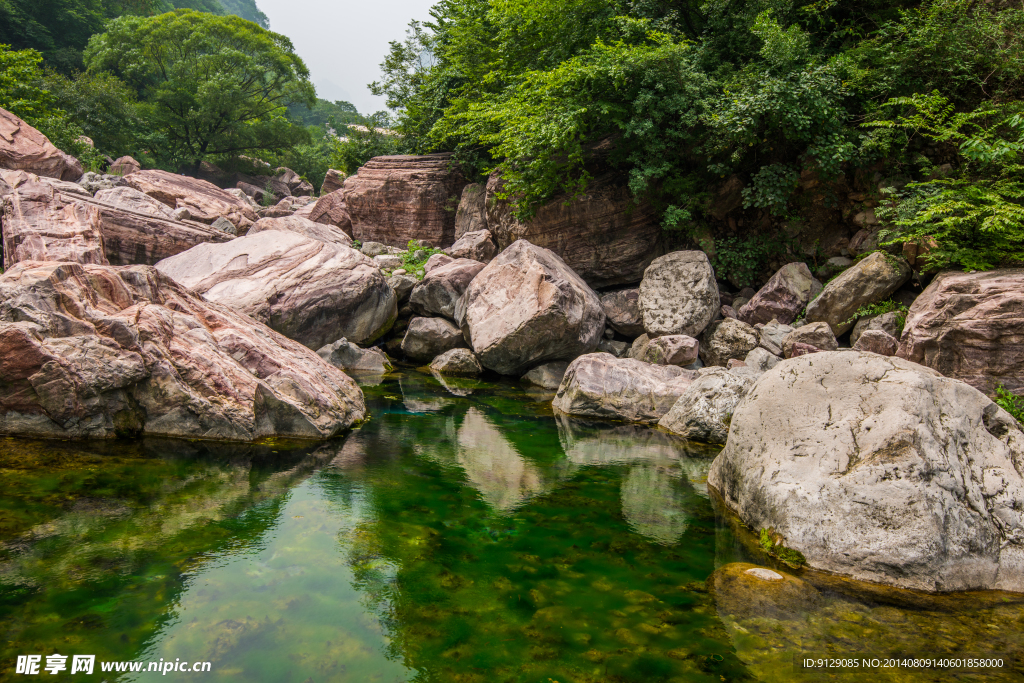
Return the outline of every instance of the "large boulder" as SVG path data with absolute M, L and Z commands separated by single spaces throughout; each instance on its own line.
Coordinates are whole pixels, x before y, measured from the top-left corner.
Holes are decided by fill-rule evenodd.
M 407 155 L 374 157 L 344 181 L 343 191 L 345 202 L 352 221 L 353 238 L 365 241 L 370 240 L 404 248 L 410 240 L 424 240 L 431 246 L 442 248 L 450 246 L 455 240 L 455 213 L 466 182 L 450 154 L 430 154 L 421 156 Z
M 988 394 L 993 394 L 998 384 L 1015 393 L 1024 395 L 1024 269 L 1017 268 L 975 273 L 947 272 L 939 274 L 910 307 L 898 355 L 936 370 L 946 376 L 960 379 Z
M 455 239 L 460 240 L 464 234 L 482 231 L 487 229 L 487 224 L 485 203 L 486 199 L 486 186 L 479 183 L 468 184 L 463 188 L 455 219 Z
M 283 334 L 313 349 L 318 349 L 343 337 L 356 344 L 369 344 L 389 330 L 398 314 L 395 294 L 371 260 L 350 247 L 322 242 L 291 232 L 267 231 L 221 244 L 204 244 L 158 263 L 157 268 L 178 282 L 204 295 L 207 300 L 225 304 L 251 316 Z
M 858 351 L 870 352 L 885 356 L 895 356 L 899 345 L 899 341 L 884 331 L 879 329 L 872 329 L 864 332 L 858 339 L 852 348 Z
M 839 275 L 828 283 L 817 297 L 807 306 L 805 318 L 809 322 L 828 322 L 834 335 L 839 336 L 854 326 L 856 313 L 861 306 L 878 302 L 889 296 L 911 277 L 912 271 L 903 259 L 880 252 L 874 252 Z
M 755 530 L 773 528 L 784 546 L 802 553 L 811 567 L 866 580 L 925 591 L 961 591 L 979 589 L 1024 590 L 1024 435 L 1015 420 L 975 388 L 908 361 L 853 351 L 820 353 L 787 361 L 763 375 L 733 413 L 727 445 L 713 463 L 708 480 L 746 525 Z
M 700 345 L 700 357 L 706 366 L 725 366 L 730 359 L 743 360 L 749 352 L 759 345 L 759 336 L 756 329 L 740 320 L 726 318 L 711 323 L 702 334 Z
M 569 365 L 552 405 L 558 410 L 571 415 L 618 419 L 634 422 L 655 423 L 663 417 L 686 390 L 696 376 L 696 372 L 669 365 L 654 365 L 634 359 L 618 358 L 606 353 L 594 353 L 579 357 Z
M 782 340 L 782 355 L 787 359 L 803 353 L 797 353 L 801 346 L 809 347 L 815 351 L 833 351 L 838 349 L 838 343 L 828 323 L 819 322 L 804 325 L 793 330 Z
M 402 352 L 407 356 L 415 361 L 426 361 L 431 360 L 447 351 L 457 348 L 464 348 L 466 344 L 461 331 L 449 321 L 442 318 L 426 317 L 413 317 L 410 322 L 401 345 Z
M 644 348 L 641 354 L 636 357 L 645 362 L 660 365 L 667 365 L 688 366 L 698 359 L 699 353 L 699 343 L 697 339 L 684 335 L 666 335 L 651 340 Z M 620 356 L 624 354 L 612 354 Z
M 275 170 L 277 179 L 287 185 L 290 191 L 291 195 L 298 197 L 306 197 L 311 196 L 314 192 L 314 187 L 308 182 L 304 180 L 292 169 L 285 167 L 280 167 Z
M 783 324 L 788 324 L 794 320 L 813 297 L 823 289 L 821 283 L 814 278 L 806 264 L 802 262 L 795 262 L 783 267 L 745 304 L 737 311 L 739 319 L 751 325 L 767 323 L 774 319 Z
M 468 342 L 484 367 L 506 375 L 520 375 L 529 368 L 549 360 L 571 360 L 596 348 L 605 328 L 605 317 L 597 294 L 553 252 L 521 239 L 508 247 L 475 276 L 457 306 L 456 321 L 462 328 Z
M 431 269 L 412 291 L 410 298 L 410 305 L 417 314 L 424 316 L 436 315 L 454 320 L 456 304 L 477 274 L 486 266 L 481 262 L 460 258 L 439 267 Z
M 108 172 L 113 175 L 122 176 L 130 175 L 132 173 L 142 170 L 141 164 L 137 160 L 130 156 L 122 156 L 113 162 L 109 167 Z
M 229 221 L 239 230 L 244 232 L 258 217 L 250 205 L 207 181 L 158 170 L 136 171 L 124 178 L 126 184 L 156 199 L 173 209 L 186 208 L 194 220 L 209 225 L 221 216 Z
M 498 253 L 498 249 L 489 231 L 485 230 L 464 233 L 450 248 L 446 249 L 445 253 L 454 258 L 465 258 L 486 263 L 492 260 Z
M 655 259 L 645 271 L 640 285 L 638 303 L 645 331 L 653 337 L 668 334 L 683 334 L 697 338 L 713 319 L 720 308 L 719 293 L 713 270 L 706 254 L 701 251 L 677 251 Z
M 172 209 L 163 203 L 140 191 L 125 185 L 95 191 L 94 197 L 96 201 L 120 210 L 164 218 L 170 220 L 176 220 Z
M 67 181 L 75 181 L 83 175 L 83 168 L 78 160 L 55 147 L 42 133 L 5 109 L 0 108 L 0 168 L 15 170 L 23 170 L 36 175 L 50 177 Z
M 329 224 L 318 223 L 298 216 L 289 216 L 285 217 L 261 218 L 249 229 L 247 235 L 253 235 L 267 231 L 273 231 L 292 232 L 326 243 L 351 247 L 353 243 L 352 239 L 341 229 Z
M 755 373 L 734 371 L 716 367 L 698 370 L 699 375 L 658 423 L 660 427 L 691 440 L 724 445 L 729 433 L 729 425 L 736 407 L 747 394 L 755 382 Z
M 637 204 L 628 186 L 613 175 L 605 175 L 592 179 L 581 194 L 557 196 L 536 210 L 534 216 L 525 223 L 517 219 L 509 202 L 498 198 L 504 184 L 498 172 L 489 177 L 487 185 L 487 226 L 502 250 L 521 238 L 551 250 L 592 287 L 601 287 L 638 282 L 652 259 L 661 253 L 662 229 L 656 211 L 647 203 Z
M 79 195 L 63 194 L 50 185 L 37 179 L 35 182 L 25 182 L 3 198 L 3 253 L 5 270 L 22 261 L 64 261 L 95 264 L 106 264 L 98 209 Z M 5 120 L 0 116 L 0 124 Z
M 352 222 L 345 203 L 343 190 L 338 190 L 327 194 L 323 194 L 308 210 L 307 218 L 315 222 L 335 226 L 352 237 Z
M 601 296 L 601 303 L 607 319 L 607 323 L 617 332 L 627 337 L 634 338 L 644 334 L 643 320 L 639 305 L 639 289 L 633 288 L 608 293 Z
M 352 380 L 311 351 L 230 308 L 207 301 L 148 266 L 117 267 L 73 264 L 22 262 L 0 277 L 0 433 L 61 438 L 149 435 L 188 438 L 246 441 L 275 436 L 322 438 L 334 436 L 366 416 L 362 393 Z

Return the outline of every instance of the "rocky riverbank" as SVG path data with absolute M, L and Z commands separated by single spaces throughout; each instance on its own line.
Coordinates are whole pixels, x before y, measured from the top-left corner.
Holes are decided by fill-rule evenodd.
M 870 581 L 929 591 L 999 589 L 1024 592 L 1024 432 L 1017 420 L 990 399 L 998 386 L 1019 394 L 1024 387 L 1024 269 L 924 274 L 914 268 L 915 253 L 841 247 L 850 255 L 829 260 L 829 279 L 795 256 L 755 290 L 721 281 L 703 249 L 668 250 L 651 216 L 631 205 L 612 178 L 601 178 L 571 204 L 545 207 L 529 222 L 516 221 L 500 198 L 500 175 L 483 185 L 470 185 L 447 155 L 379 157 L 348 179 L 327 175 L 335 189 L 315 199 L 295 174 L 283 169 L 272 188 L 277 204 L 260 207 L 255 185 L 241 178 L 234 189 L 117 160 L 122 175 L 77 174 L 71 160 L 21 122 L 15 135 L 0 142 L 4 274 L 0 278 L 0 432 L 16 435 L 75 437 L 154 435 L 248 441 L 273 436 L 329 438 L 366 418 L 361 391 L 346 372 L 386 374 L 400 361 L 426 366 L 439 378 L 491 374 L 516 377 L 549 392 L 557 413 L 651 425 L 695 441 L 723 445 L 708 482 L 742 521 L 809 566 Z M 870 233 L 855 243 L 871 246 Z

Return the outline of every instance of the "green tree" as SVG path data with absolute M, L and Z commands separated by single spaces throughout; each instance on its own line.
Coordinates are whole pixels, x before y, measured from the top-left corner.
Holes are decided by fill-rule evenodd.
M 315 105 L 315 94 L 306 66 L 296 54 L 289 39 L 234 16 L 223 17 L 189 10 L 180 10 L 153 17 L 121 17 L 109 23 L 106 33 L 92 37 L 84 55 L 90 72 L 111 71 L 137 91 L 143 117 L 153 131 L 148 143 L 165 164 L 182 163 L 197 169 L 204 157 L 281 150 L 309 140 L 307 131 L 289 122 L 286 109 L 294 104 Z

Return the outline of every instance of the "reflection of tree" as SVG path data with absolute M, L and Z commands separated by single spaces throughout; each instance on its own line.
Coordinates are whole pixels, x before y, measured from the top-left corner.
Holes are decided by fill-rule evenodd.
M 29 651 L 48 651 L 59 643 L 75 642 L 75 650 L 114 660 L 130 660 L 169 617 L 189 575 L 224 553 L 257 549 L 276 522 L 289 490 L 332 456 L 338 442 L 316 447 L 262 446 L 149 440 L 128 446 L 64 445 L 57 466 L 17 472 L 18 486 L 6 488 L 10 495 L 20 495 L 23 505 L 39 510 L 35 526 L 0 545 L 0 638 L 0 659 L 6 661 Z M 65 494 L 78 497 L 69 509 L 46 518 L 32 486 L 44 493 L 56 476 L 69 486 Z M 34 456 L 34 449 L 53 451 L 53 445 L 8 439 L 0 444 L 0 451 L 13 447 L 22 458 Z M 95 459 L 106 447 L 110 457 Z M 7 643 L 16 643 L 17 652 L 8 651 Z

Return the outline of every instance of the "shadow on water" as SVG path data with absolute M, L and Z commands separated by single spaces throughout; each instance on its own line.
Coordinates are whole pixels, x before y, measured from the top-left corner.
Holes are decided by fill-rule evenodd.
M 783 588 L 768 590 L 744 581 L 742 561 L 772 566 L 748 533 L 709 496 L 705 478 L 715 451 L 688 444 L 666 433 L 632 425 L 582 421 L 551 413 L 549 393 L 526 391 L 516 383 L 451 380 L 417 372 L 400 372 L 363 384 L 372 420 L 348 436 L 322 445 L 274 443 L 240 446 L 152 440 L 95 444 L 0 439 L 0 680 L 19 680 L 13 669 L 16 654 L 96 654 L 98 660 L 211 661 L 206 681 L 520 681 L 524 682 L 818 680 L 793 672 L 793 654 L 848 649 L 885 652 L 965 641 L 979 653 L 1020 646 L 1024 608 L 989 596 L 973 605 L 875 589 L 808 572 L 790 572 Z M 143 681 L 154 674 L 96 673 L 96 680 Z M 167 680 L 194 678 L 194 673 L 171 673 Z

